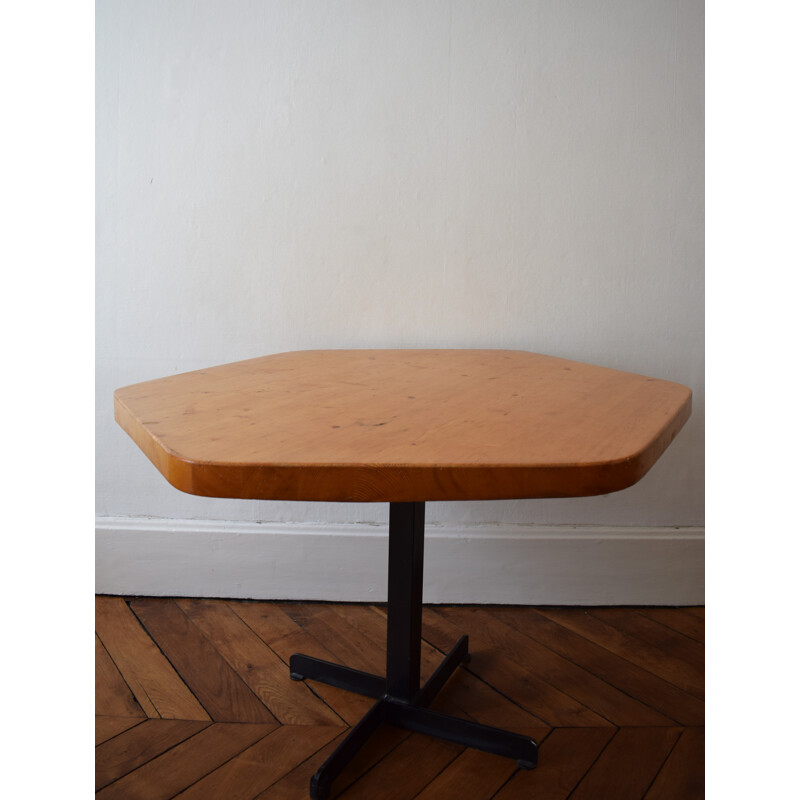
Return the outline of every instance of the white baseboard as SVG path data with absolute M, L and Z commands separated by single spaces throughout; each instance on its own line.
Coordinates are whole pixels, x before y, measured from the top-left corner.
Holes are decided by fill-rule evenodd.
M 281 524 L 139 518 L 105 517 L 96 520 L 96 590 L 99 594 L 385 602 L 389 534 L 384 526 Z M 532 527 L 515 525 L 426 527 L 424 603 L 485 603 L 539 605 L 694 605 L 704 603 L 704 536 L 701 528 Z

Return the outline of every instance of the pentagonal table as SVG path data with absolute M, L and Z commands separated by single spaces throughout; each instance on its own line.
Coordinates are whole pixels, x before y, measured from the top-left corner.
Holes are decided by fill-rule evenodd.
M 386 676 L 373 675 L 297 653 L 290 658 L 290 675 L 294 680 L 311 679 L 371 696 L 378 701 L 311 778 L 311 798 L 326 798 L 334 780 L 381 721 L 516 759 L 523 768 L 537 764 L 537 744 L 527 737 L 431 711 L 428 706 L 460 662 L 468 660 L 467 636 L 458 641 L 429 680 L 420 688 L 420 657 L 425 501 L 562 497 L 600 495 L 623 489 L 643 478 L 691 414 L 691 391 L 680 384 L 528 352 L 501 350 L 326 350 L 283 353 L 186 373 L 122 388 L 115 393 L 115 418 L 171 484 L 182 491 L 203 496 L 307 501 L 386 502 L 390 504 Z

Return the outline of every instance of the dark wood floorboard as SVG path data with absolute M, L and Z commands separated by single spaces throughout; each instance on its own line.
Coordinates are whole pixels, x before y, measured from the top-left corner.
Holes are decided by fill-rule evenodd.
M 703 613 L 697 613 L 698 609 L 670 608 L 647 608 L 640 610 L 640 614 L 656 621 L 661 624 L 701 643 L 705 642 L 705 618 Z
M 428 677 L 461 634 L 469 634 L 471 661 L 459 668 L 434 701 L 434 710 L 532 736 L 540 745 L 538 768 L 524 771 L 512 760 L 383 725 L 334 783 L 332 798 L 395 800 L 512 800 L 531 797 L 540 800 L 697 800 L 704 796 L 704 608 L 578 608 L 487 606 L 426 606 L 423 613 L 422 678 Z M 98 596 L 96 634 L 96 783 L 100 800 L 304 800 L 313 773 L 374 701 L 312 681 L 294 682 L 288 676 L 288 658 L 296 651 L 383 675 L 385 664 L 386 607 L 377 605 Z
M 621 691 L 638 699 L 681 725 L 703 726 L 704 722 L 704 704 L 702 700 L 691 695 L 657 675 L 632 663 L 621 656 L 598 645 L 548 618 L 537 610 L 530 608 L 526 614 L 519 614 L 515 608 L 495 607 L 491 609 L 492 615 L 507 622 L 522 632 L 585 669 Z M 583 613 L 583 609 L 573 609 L 575 614 Z
M 100 789 L 186 739 L 208 726 L 209 722 L 190 720 L 160 720 L 150 719 L 119 734 L 96 748 L 96 790 Z
M 96 627 L 97 633 L 146 716 L 153 718 L 210 720 L 209 715 L 158 647 L 122 597 L 98 597 L 96 603 Z
M 701 671 L 678 656 L 667 652 L 665 648 L 656 647 L 639 637 L 632 635 L 586 611 L 576 615 L 573 609 L 548 609 L 541 612 L 553 621 L 650 672 L 657 675 L 686 692 L 702 699 L 704 678 Z
M 540 745 L 539 764 L 535 770 L 517 770 L 507 784 L 494 796 L 494 800 L 518 800 L 522 798 L 540 798 L 548 800 L 566 800 L 583 779 L 616 732 L 615 728 L 556 728 Z
M 594 800 L 598 798 L 613 797 L 617 800 L 638 800 L 645 795 L 681 733 L 681 729 L 661 727 L 657 728 L 622 728 L 618 730 L 608 745 L 570 796 L 574 800 Z
M 131 602 L 131 608 L 198 700 L 214 721 L 240 722 L 275 722 L 276 718 L 248 687 L 243 679 L 225 660 L 214 645 L 186 615 L 174 601 L 158 599 L 141 599 Z
M 704 796 L 704 730 L 700 728 L 686 728 L 665 762 L 647 794 L 644 800 L 672 800 L 677 797 L 686 800 L 698 800 Z
M 215 723 L 126 774 L 99 791 L 96 796 L 102 800 L 169 800 L 225 764 L 249 746 L 273 732 L 276 724 Z M 96 768 L 102 767 L 102 762 L 96 762 Z
M 99 745 L 106 741 L 135 726 L 144 722 L 144 717 L 127 717 L 101 716 L 96 716 L 95 733 L 95 746 Z

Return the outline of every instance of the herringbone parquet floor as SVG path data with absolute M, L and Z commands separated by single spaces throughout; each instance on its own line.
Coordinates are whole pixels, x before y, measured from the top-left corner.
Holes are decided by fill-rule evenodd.
M 431 708 L 531 736 L 540 743 L 539 767 L 522 771 L 510 760 L 394 728 L 381 729 L 334 784 L 334 797 L 388 800 L 516 800 L 692 800 L 703 797 L 703 668 L 704 613 L 702 608 L 528 608 L 493 606 L 434 606 L 424 608 L 422 673 L 425 680 L 461 633 L 469 633 L 472 660 L 458 669 Z M 381 606 L 346 604 L 102 597 L 97 597 L 96 760 L 98 798 L 134 800 L 304 800 L 311 776 L 346 732 L 374 701 L 317 683 L 289 680 L 288 657 L 298 651 L 380 674 L 384 673 L 385 617 Z

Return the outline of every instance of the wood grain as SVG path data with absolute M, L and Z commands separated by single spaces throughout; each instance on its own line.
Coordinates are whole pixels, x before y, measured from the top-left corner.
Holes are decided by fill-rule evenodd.
M 374 703 L 373 699 L 325 684 L 314 683 L 311 690 L 334 710 L 347 724 L 354 725 L 364 716 Z M 286 636 L 274 642 L 272 646 L 275 651 L 288 666 L 291 655 L 295 653 L 301 653 L 328 661 L 337 662 L 336 656 L 313 637 L 304 630 L 300 630 L 297 634 Z
M 328 726 L 282 726 L 241 753 L 207 776 L 176 796 L 182 800 L 207 800 L 211 798 L 224 798 L 228 800 L 250 800 L 292 770 L 297 763 L 298 758 L 304 759 L 314 753 L 340 733 L 340 729 Z
M 608 797 L 617 800 L 641 800 L 661 768 L 682 731 L 676 728 L 659 727 L 655 728 L 623 728 L 619 730 L 575 790 L 570 796 L 571 800 L 595 800 Z
M 519 770 L 495 796 L 494 800 L 518 800 L 522 798 L 534 798 L 538 800 L 566 800 L 615 734 L 615 728 L 562 728 L 554 730 L 540 746 L 539 763 L 535 770 Z M 602 794 L 593 800 L 606 799 Z M 607 797 L 616 799 L 614 792 Z
M 520 770 L 515 762 L 382 724 L 334 784 L 333 797 L 438 800 L 535 798 L 545 800 L 612 798 L 622 800 L 698 800 L 704 795 L 702 701 L 596 642 L 593 624 L 581 635 L 582 620 L 589 617 L 615 631 L 607 644 L 616 646 L 621 636 L 628 654 L 641 647 L 666 654 L 676 645 L 686 674 L 698 679 L 703 671 L 693 639 L 653 618 L 656 609 L 559 609 L 560 623 L 544 616 L 555 609 L 496 606 L 424 608 L 422 657 L 426 672 L 463 632 L 470 634 L 474 658 L 456 670 L 435 700 L 441 711 L 530 736 L 540 743 L 539 764 L 535 770 Z M 347 730 L 342 720 L 353 725 L 374 701 L 312 681 L 297 684 L 288 679 L 288 658 L 297 651 L 339 662 L 362 650 L 362 664 L 379 668 L 385 656 L 385 607 L 358 604 L 152 599 L 130 601 L 146 626 L 138 629 L 150 643 L 117 650 L 131 674 L 139 674 L 150 658 L 149 647 L 163 648 L 162 658 L 172 665 L 179 680 L 230 721 L 146 719 L 110 655 L 97 639 L 101 712 L 121 701 L 120 714 L 98 717 L 96 759 L 100 800 L 168 800 L 172 798 L 254 798 L 272 800 L 308 798 L 309 779 Z M 254 708 L 242 699 L 244 693 L 275 707 L 282 719 L 332 718 L 336 724 L 247 723 Z M 103 617 L 108 640 L 117 640 L 130 624 L 131 612 Z M 679 609 L 681 620 L 703 621 L 696 609 Z M 298 689 L 306 692 L 295 713 L 290 710 Z M 552 716 L 565 726 L 551 728 L 540 720 Z M 238 681 L 219 677 L 224 666 Z
M 469 672 L 484 679 L 487 674 L 492 674 L 491 685 L 507 696 L 512 696 L 522 708 L 541 719 L 548 726 L 579 726 L 596 727 L 613 724 L 577 700 L 548 683 L 525 664 L 517 662 L 514 658 L 506 658 L 503 653 L 488 645 L 485 639 L 474 629 L 463 631 L 470 635 L 470 647 L 471 657 L 468 667 Z M 423 613 L 423 635 L 430 640 L 442 641 L 451 639 L 454 632 L 461 629 L 439 610 L 425 609 Z
M 324 762 L 346 735 L 347 731 L 344 731 L 318 751 L 302 761 L 283 777 L 258 794 L 255 800 L 298 800 L 298 798 L 305 798 L 308 793 L 311 777 L 317 770 L 320 764 Z
M 495 606 L 491 608 L 491 615 L 508 622 L 522 632 L 573 662 L 578 664 L 621 691 L 634 697 L 645 699 L 647 704 L 667 717 L 685 725 L 704 725 L 704 703 L 660 677 L 576 633 L 568 626 L 561 625 L 545 616 L 548 609 L 531 609 L 526 613 L 520 613 L 513 609 Z M 574 617 L 585 614 L 584 609 L 572 609 L 568 612 Z
M 326 604 L 314 603 L 278 603 L 279 607 L 329 650 L 335 656 L 334 660 L 359 670 L 380 675 L 385 673 L 386 659 L 385 650 L 378 646 L 358 630 L 346 624 L 342 625 L 335 611 Z
M 592 709 L 609 722 L 617 726 L 634 725 L 668 725 L 674 723 L 671 719 L 610 685 L 587 670 L 536 642 L 482 609 L 466 609 L 455 607 L 440 612 L 458 627 L 469 633 L 476 642 L 476 646 L 499 650 L 516 662 L 527 666 L 549 684 Z
M 699 614 L 697 609 L 673 608 L 646 608 L 640 610 L 641 614 L 700 643 L 705 643 L 705 620 L 703 614 Z
M 168 480 L 182 491 L 206 496 L 317 501 L 410 501 L 582 496 L 618 491 L 641 479 L 673 439 L 691 413 L 691 391 L 679 384 L 528 352 L 500 350 L 331 350 L 284 353 L 205 369 L 121 388 L 115 392 L 115 418 Z
M 97 748 L 95 757 L 96 767 L 95 775 L 96 791 L 157 756 L 167 749 L 197 733 L 211 723 L 203 721 L 151 719 L 120 734 Z
M 385 725 L 380 725 L 365 745 L 360 749 L 352 760 L 347 764 L 342 773 L 333 783 L 334 797 L 342 793 L 374 769 L 380 769 L 403 742 L 413 735 L 408 731 Z
M 228 605 L 279 657 L 288 668 L 290 658 L 293 653 L 303 653 L 313 657 L 336 662 L 336 656 L 282 611 L 277 604 L 242 601 L 228 601 Z M 314 694 L 322 699 L 339 716 L 349 725 L 355 725 L 373 704 L 374 700 L 334 687 L 316 683 L 313 687 Z
M 95 600 L 95 623 L 98 634 L 117 665 L 138 702 L 148 717 L 159 718 L 209 720 L 210 717 L 182 680 L 165 656 L 143 629 L 139 621 L 121 597 L 98 596 Z
M 673 800 L 677 798 L 684 800 L 701 800 L 705 795 L 704 788 L 704 731 L 700 728 L 686 728 L 661 769 L 652 785 L 645 796 L 645 800 Z
M 96 793 L 97 800 L 169 800 L 182 790 L 211 773 L 249 746 L 271 733 L 277 726 L 268 724 L 214 723 L 191 738 L 175 746 Z
M 314 694 L 305 682 L 287 681 L 288 667 L 230 608 L 222 604 L 204 600 L 186 599 L 178 601 L 179 606 L 193 623 L 215 644 L 215 648 L 277 719 L 281 724 L 298 725 L 344 725 L 342 719 Z
M 686 692 L 700 698 L 704 696 L 704 675 L 697 665 L 689 663 L 659 647 L 630 635 L 616 627 L 605 622 L 589 612 L 578 615 L 572 613 L 567 609 L 553 609 L 542 609 L 541 614 L 579 634 L 584 638 L 597 644 L 671 683 Z
M 97 715 L 95 718 L 95 744 L 96 746 L 114 737 L 136 725 L 141 724 L 144 720 L 144 716 L 129 717 L 131 716 L 105 716 Z
M 142 599 L 131 602 L 131 608 L 169 659 L 180 671 L 185 681 L 211 718 L 216 721 L 275 722 L 275 718 L 197 628 L 173 601 L 163 602 Z
M 420 794 L 415 796 L 417 800 L 439 800 L 443 797 L 468 797 L 472 800 L 490 800 L 518 769 L 516 763 L 507 758 L 469 748 L 467 748 L 430 782 Z
M 268 603 L 244 600 L 228 600 L 227 605 L 270 647 L 279 639 L 302 632 L 301 628 L 274 603 Z
M 628 636 L 634 638 L 659 651 L 666 653 L 669 658 L 681 661 L 690 666 L 696 674 L 702 674 L 704 662 L 704 648 L 702 644 L 691 638 L 664 626 L 642 614 L 632 615 L 623 608 L 591 608 L 591 615 L 616 628 Z
M 383 800 L 411 800 L 464 750 L 462 746 L 418 734 L 411 734 L 391 751 L 391 757 L 381 761 L 381 770 L 375 769 L 366 772 L 359 780 L 337 796 L 345 800 L 370 800 L 379 796 Z
M 144 718 L 145 714 L 136 701 L 130 689 L 124 680 L 118 669 L 105 649 L 99 637 L 95 636 L 95 703 L 96 713 L 107 716 L 132 717 Z

